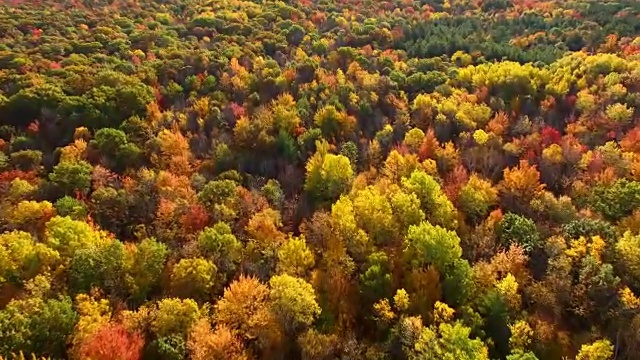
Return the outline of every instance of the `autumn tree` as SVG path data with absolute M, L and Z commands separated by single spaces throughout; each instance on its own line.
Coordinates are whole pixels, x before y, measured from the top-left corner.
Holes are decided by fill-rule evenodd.
M 210 261 L 203 258 L 196 258 L 192 259 L 181 259 L 173 268 L 171 274 L 171 282 L 174 292 L 181 297 L 186 298 L 206 299 L 209 295 L 215 283 L 215 279 L 217 271 L 217 267 Z
M 205 319 L 201 319 L 193 325 L 189 333 L 187 345 L 191 359 L 196 360 L 222 360 L 231 358 L 241 360 L 248 360 L 249 358 L 243 344 L 236 334 L 224 325 L 218 326 L 212 331 L 209 321 Z
M 269 281 L 270 287 L 270 291 L 269 296 L 270 306 L 276 317 L 285 330 L 290 333 L 310 325 L 319 314 L 321 310 L 316 301 L 315 292 L 310 284 L 299 278 L 298 278 L 286 274 L 273 276 Z
M 165 245 L 158 242 L 152 238 L 145 239 L 135 246 L 127 246 L 125 249 L 125 282 L 133 300 L 145 300 L 148 295 L 159 287 L 162 274 L 169 251 Z
M 421 170 L 417 170 L 412 173 L 410 177 L 402 179 L 402 187 L 408 192 L 416 194 L 421 203 L 421 207 L 429 220 L 438 225 L 451 229 L 455 229 L 457 225 L 456 211 L 454 206 L 442 191 L 440 186 L 435 179 Z
M 241 275 L 238 279 L 234 281 L 224 290 L 224 294 L 214 306 L 215 311 L 214 315 L 217 322 L 227 327 L 232 331 L 236 331 L 245 342 L 259 339 L 262 348 L 269 347 L 269 342 L 273 341 L 273 336 L 277 336 L 277 325 L 274 330 L 274 321 L 269 305 L 269 288 L 254 277 L 246 277 Z
M 458 196 L 458 202 L 460 205 L 461 209 L 470 219 L 475 220 L 480 219 L 486 216 L 491 206 L 496 205 L 498 198 L 498 192 L 489 181 L 483 179 L 472 173 L 467 183 L 462 187 Z
M 304 277 L 310 269 L 314 266 L 315 262 L 314 256 L 307 246 L 304 236 L 298 237 L 290 237 L 289 240 L 282 244 L 278 250 L 278 260 L 277 269 L 279 273 L 287 274 L 299 277 Z
M 534 250 L 539 245 L 540 239 L 535 223 L 530 219 L 511 213 L 507 213 L 498 224 L 497 230 L 496 231 L 501 243 L 507 246 L 514 243 L 522 246 L 525 250 L 530 251 Z
M 141 334 L 129 331 L 121 324 L 110 323 L 102 327 L 96 332 L 84 340 L 80 347 L 79 353 L 82 358 L 101 360 L 111 359 L 118 360 L 138 360 L 142 358 L 142 351 L 144 344 L 144 340 Z
M 84 161 L 66 161 L 60 163 L 54 167 L 52 172 L 49 177 L 51 181 L 57 185 L 66 195 L 75 195 L 76 191 L 86 194 L 90 190 L 92 166 Z
M 211 227 L 205 228 L 198 236 L 198 244 L 203 254 L 211 258 L 218 269 L 223 272 L 229 275 L 235 270 L 241 259 L 242 251 L 242 245 L 232 233 L 231 228 L 226 223 L 220 222 Z
M 500 193 L 502 202 L 507 209 L 518 210 L 526 210 L 530 201 L 545 187 L 539 183 L 540 175 L 535 165 L 530 165 L 526 160 L 522 160 L 518 167 L 504 169 L 504 177 L 498 186 Z
M 308 161 L 306 167 L 306 178 L 304 188 L 311 196 L 320 201 L 324 201 L 336 199 L 339 195 L 347 191 L 351 185 L 353 178 L 353 170 L 348 158 L 342 155 L 336 155 L 328 153 L 328 144 L 325 142 L 317 142 L 317 151 Z
M 70 298 L 66 297 L 45 300 L 39 297 L 40 293 L 35 296 L 26 299 L 10 301 L 0 313 L 0 353 L 4 356 L 20 351 L 48 356 L 53 356 L 61 358 L 67 356 L 67 351 L 78 315 L 74 309 Z

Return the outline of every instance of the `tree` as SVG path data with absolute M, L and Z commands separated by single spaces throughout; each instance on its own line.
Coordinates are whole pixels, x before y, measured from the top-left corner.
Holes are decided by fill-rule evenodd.
M 43 229 L 44 225 L 55 213 L 53 206 L 50 202 L 46 201 L 39 202 L 33 201 L 21 201 L 16 205 L 8 215 L 7 219 L 11 228 L 23 229 L 35 234 L 39 233 Z
M 271 290 L 269 294 L 270 306 L 276 317 L 285 330 L 290 333 L 310 325 L 319 314 L 322 311 L 316 302 L 314 290 L 312 286 L 303 280 L 286 274 L 273 276 L 269 282 Z
M 512 354 L 524 354 L 532 341 L 533 331 L 527 322 L 523 320 L 518 320 L 513 324 L 508 326 L 512 335 L 509 340 L 510 346 L 512 350 Z
M 157 136 L 153 144 L 157 146 L 157 150 L 150 159 L 158 167 L 178 175 L 191 175 L 191 153 L 189 150 L 189 145 L 187 140 L 178 129 L 169 130 L 164 128 Z
M 208 182 L 197 195 L 198 201 L 206 207 L 208 211 L 213 213 L 214 218 L 221 220 L 234 218 L 236 215 L 234 203 L 237 199 L 236 192 L 238 185 L 235 181 L 226 179 Z
M 86 223 L 81 221 L 73 220 L 68 217 L 55 216 L 46 224 L 45 233 L 45 244 L 55 250 L 59 252 L 62 257 L 69 258 L 79 249 L 88 248 L 105 244 L 113 241 L 109 235 L 105 231 L 96 230 Z
M 41 271 L 55 264 L 59 257 L 58 253 L 54 250 L 41 243 L 37 243 L 30 234 L 20 231 L 14 231 L 0 234 L 0 284 L 10 281 L 19 283 L 24 280 L 28 280 L 36 275 Z
M 534 222 L 530 219 L 511 213 L 506 213 L 499 223 L 496 232 L 501 243 L 506 246 L 515 243 L 521 246 L 529 252 L 538 247 L 540 240 L 538 232 Z
M 606 115 L 608 119 L 614 123 L 621 124 L 623 125 L 628 123 L 632 118 L 635 109 L 633 107 L 629 108 L 626 104 L 615 103 L 607 106 L 605 111 L 605 115 Z
M 291 27 L 290 27 L 287 33 L 286 37 L 288 42 L 293 45 L 296 46 L 300 44 L 305 34 L 305 30 L 300 26 L 299 25 L 295 25 Z
M 442 191 L 439 185 L 434 178 L 430 176 L 421 170 L 415 170 L 409 178 L 402 178 L 402 187 L 408 192 L 416 194 L 420 201 L 422 210 L 427 214 L 427 218 L 435 224 L 451 229 L 457 228 L 456 210 L 451 202 Z
M 462 256 L 462 250 L 460 246 L 460 240 L 455 232 L 433 225 L 428 222 L 423 222 L 418 225 L 410 226 L 408 233 L 405 239 L 405 255 L 408 261 L 415 267 L 421 267 L 428 264 L 433 264 L 441 271 L 445 271 L 451 265 Z
M 420 201 L 415 193 L 408 193 L 401 191 L 396 191 L 391 197 L 390 202 L 396 223 L 401 224 L 400 229 L 404 235 L 411 225 L 416 225 L 425 220 L 425 215 L 420 206 Z
M 107 299 L 101 299 L 85 294 L 80 294 L 75 297 L 75 304 L 79 317 L 75 325 L 72 342 L 74 355 L 77 355 L 81 345 L 86 339 L 98 331 L 102 327 L 108 324 L 111 319 L 112 310 Z
M 111 187 L 102 187 L 93 191 L 90 197 L 90 207 L 95 220 L 102 228 L 116 233 L 122 226 L 128 222 L 129 218 L 128 214 L 130 202 L 130 195 L 123 189 L 117 190 Z
M 479 339 L 470 339 L 471 329 L 458 322 L 452 323 L 444 322 L 438 325 L 423 329 L 417 341 L 414 346 L 414 351 L 410 357 L 411 359 L 422 360 L 456 360 L 460 359 L 465 360 L 488 360 L 489 356 L 487 346 Z
M 219 325 L 212 331 L 209 321 L 205 319 L 201 319 L 192 326 L 189 334 L 187 346 L 189 350 L 190 358 L 194 360 L 222 360 L 229 359 L 248 360 L 249 358 L 243 344 L 234 332 L 224 325 Z
M 86 216 L 87 212 L 86 205 L 82 202 L 72 197 L 68 196 L 64 196 L 56 201 L 54 205 L 56 210 L 57 214 L 63 217 L 69 217 L 75 220 L 81 220 Z
M 59 358 L 64 358 L 67 353 L 67 349 L 74 327 L 79 315 L 74 311 L 71 299 L 67 297 L 45 300 L 36 297 L 27 299 L 11 301 L 0 313 L 0 355 L 8 355 L 13 352 L 21 351 Z
M 275 270 L 277 257 L 277 250 L 286 238 L 284 233 L 279 229 L 283 226 L 280 213 L 270 208 L 266 208 L 251 217 L 245 229 L 249 238 L 249 242 L 246 247 L 249 259 L 253 262 L 249 265 L 255 266 L 255 271 L 266 276 Z
M 297 341 L 301 349 L 301 355 L 303 360 L 325 359 L 336 358 L 339 345 L 339 340 L 337 336 L 333 334 L 324 334 L 312 329 L 310 329 L 298 337 Z
M 332 205 L 331 214 L 331 224 L 327 225 L 334 229 L 335 233 L 339 236 L 341 243 L 344 242 L 351 255 L 360 260 L 364 260 L 367 255 L 371 252 L 373 246 L 372 242 L 366 233 L 356 225 L 355 211 L 353 207 L 353 203 L 347 196 L 342 196 L 339 200 Z
M 615 246 L 616 253 L 621 265 L 620 269 L 624 269 L 624 274 L 628 276 L 636 285 L 640 284 L 640 236 L 634 236 L 630 231 L 626 231 L 618 241 Z
M 181 259 L 173 268 L 171 274 L 171 281 L 172 287 L 176 295 L 184 298 L 207 299 L 215 283 L 215 279 L 217 271 L 216 266 L 210 261 L 203 258 L 195 258 L 193 259 Z
M 498 198 L 498 191 L 492 187 L 491 183 L 479 177 L 475 174 L 472 174 L 469 179 L 466 185 L 464 185 L 460 191 L 458 199 L 461 209 L 470 219 L 475 220 L 482 218 L 487 214 L 491 206 L 496 205 Z
M 531 165 L 525 160 L 521 160 L 519 166 L 514 168 L 504 170 L 503 179 L 498 186 L 506 206 L 510 209 L 518 209 L 529 206 L 529 202 L 539 193 L 544 189 L 544 185 L 539 184 L 540 174 L 535 165 Z
M 290 237 L 289 240 L 282 244 L 278 250 L 278 260 L 277 269 L 279 273 L 286 274 L 298 277 L 304 277 L 307 273 L 314 265 L 315 261 L 313 253 L 308 249 L 304 235 L 299 236 L 301 237 Z
M 11 153 L 10 158 L 11 158 L 11 162 L 17 169 L 25 171 L 33 170 L 37 170 L 41 164 L 43 155 L 41 151 L 33 150 L 22 150 Z
M 116 240 L 103 245 L 91 246 L 76 250 L 71 258 L 69 266 L 70 288 L 74 293 L 87 293 L 94 287 L 98 287 L 112 294 L 118 293 L 124 291 L 124 274 L 125 252 L 123 244 Z
M 125 328 L 122 324 L 109 323 L 84 340 L 80 347 L 79 353 L 82 358 L 97 360 L 105 360 L 109 359 L 118 360 L 138 360 L 142 358 L 142 351 L 144 344 L 144 340 L 141 334 L 136 332 L 131 332 Z
M 161 277 L 169 251 L 165 245 L 158 242 L 152 238 L 145 239 L 135 247 L 131 246 L 126 248 L 126 261 L 125 265 L 126 273 L 125 281 L 131 295 L 134 300 L 143 300 L 159 285 Z
M 113 162 L 117 160 L 122 148 L 128 143 L 127 135 L 121 130 L 109 128 L 103 128 L 96 131 L 94 138 L 90 143 L 93 146 L 99 151 L 101 155 Z
M 160 337 L 153 341 L 150 347 L 155 352 L 154 357 L 163 360 L 183 360 L 187 355 L 187 346 L 184 335 L 177 334 L 173 335 L 169 335 Z
M 366 231 L 369 236 L 375 243 L 379 245 L 387 243 L 393 238 L 395 231 L 395 226 L 392 208 L 386 197 L 381 194 L 376 188 L 370 186 L 357 192 L 354 197 L 353 202 L 353 207 L 357 226 Z
M 629 181 L 625 179 L 620 179 L 611 184 L 602 184 L 594 187 L 588 199 L 589 205 L 602 214 L 609 220 L 615 221 L 631 214 L 640 204 L 640 182 L 633 181 Z
M 423 142 L 425 135 L 421 129 L 417 128 L 413 128 L 406 133 L 403 143 L 408 149 L 414 153 L 418 153 Z
M 284 199 L 284 193 L 278 181 L 274 179 L 269 179 L 265 185 L 261 188 L 261 192 L 269 202 L 272 207 L 276 209 L 281 209 Z
M 50 180 L 54 183 L 67 195 L 75 195 L 76 191 L 86 194 L 89 190 L 91 183 L 91 175 L 93 168 L 91 165 L 84 161 L 65 161 L 60 163 L 53 168 L 53 172 L 49 176 Z
M 360 284 L 364 299 L 368 300 L 371 303 L 390 296 L 392 292 L 393 284 L 390 263 L 389 259 L 385 252 L 380 251 L 369 255 L 363 268 L 364 270 L 359 277 Z
M 229 275 L 234 271 L 241 259 L 242 251 L 242 245 L 232 233 L 231 228 L 226 223 L 218 222 L 212 227 L 205 228 L 198 236 L 198 244 L 203 254 L 210 257 L 220 271 Z
M 613 358 L 613 352 L 614 346 L 606 339 L 602 340 L 598 340 L 590 344 L 586 344 L 582 346 L 577 356 L 576 355 L 576 360 L 609 360 Z
M 196 302 L 191 299 L 187 299 L 183 300 L 175 298 L 165 298 L 158 302 L 151 325 L 152 331 L 160 338 L 173 335 L 186 336 L 192 325 L 201 317 L 200 310 Z
M 356 124 L 356 120 L 353 116 L 349 116 L 346 112 L 338 110 L 334 105 L 327 105 L 319 110 L 314 117 L 314 122 L 317 127 L 321 129 L 323 134 L 326 138 L 337 137 L 347 137 L 354 129 Z
M 335 199 L 350 188 L 353 177 L 353 170 L 348 158 L 342 155 L 328 154 L 328 144 L 319 142 L 316 145 L 318 149 L 316 153 L 308 160 L 306 167 L 306 178 L 304 188 L 311 196 L 320 201 L 327 201 Z
M 233 331 L 237 331 L 240 336 L 247 340 L 256 339 L 271 324 L 271 314 L 268 305 L 269 290 L 267 286 L 263 284 L 255 277 L 246 277 L 242 275 L 225 289 L 222 297 L 215 305 L 215 315 L 216 321 L 227 326 Z

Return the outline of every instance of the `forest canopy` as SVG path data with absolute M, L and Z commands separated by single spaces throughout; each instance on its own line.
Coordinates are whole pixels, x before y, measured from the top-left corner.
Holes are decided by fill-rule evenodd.
M 387 0 L 255 1 L 241 0 L 5 0 L 0 3 L 0 359 L 147 360 L 299 359 L 504 360 L 565 359 L 590 360 L 635 359 L 640 349 L 640 2 L 632 0 Z

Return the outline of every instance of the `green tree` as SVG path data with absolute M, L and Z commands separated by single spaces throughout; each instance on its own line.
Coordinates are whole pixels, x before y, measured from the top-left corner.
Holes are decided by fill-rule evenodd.
M 420 335 L 416 343 L 414 352 L 410 358 L 417 360 L 489 360 L 488 350 L 485 344 L 479 339 L 474 339 L 470 338 L 471 329 L 458 322 L 454 323 L 442 323 L 436 327 L 434 326 L 424 329 Z
M 316 301 L 316 297 L 312 286 L 303 280 L 286 274 L 273 276 L 269 281 L 270 287 L 270 292 L 269 296 L 271 308 L 282 326 L 289 333 L 310 325 L 320 313 L 321 310 Z
M 184 338 L 193 324 L 201 317 L 200 310 L 197 303 L 191 299 L 166 298 L 159 301 L 155 310 L 151 324 L 152 331 L 160 338 L 168 336 L 180 336 Z
M 117 171 L 122 171 L 128 165 L 132 165 L 136 163 L 141 155 L 141 150 L 134 144 L 129 142 L 128 138 L 124 131 L 110 128 L 104 128 L 96 131 L 94 139 L 89 143 L 96 148 L 107 161 L 106 165 Z
M 12 353 L 20 351 L 58 358 L 65 358 L 72 333 L 78 316 L 74 310 L 71 299 L 67 297 L 46 300 L 36 297 L 20 300 L 11 301 L 0 313 L 0 355 L 8 356 Z
M 418 225 L 410 226 L 405 241 L 405 255 L 409 262 L 415 267 L 422 267 L 429 264 L 434 264 L 441 272 L 446 269 L 462 256 L 462 251 L 459 238 L 455 232 L 433 225 L 428 222 L 423 222 Z
M 35 170 L 41 165 L 43 155 L 41 151 L 35 150 L 22 150 L 11 153 L 10 158 L 11 158 L 11 162 L 16 168 L 24 171 Z
M 134 300 L 143 300 L 158 286 L 163 272 L 169 251 L 166 246 L 152 238 L 148 238 L 139 243 L 137 246 L 128 248 L 125 266 L 126 271 L 126 275 L 125 279 L 129 292 Z
M 391 195 L 390 202 L 394 214 L 395 222 L 401 225 L 402 232 L 403 236 L 411 225 L 416 225 L 425 220 L 425 214 L 420 207 L 420 201 L 415 193 L 407 193 L 402 191 L 398 191 Z
M 60 163 L 53 168 L 53 172 L 49 176 L 50 180 L 54 183 L 67 195 L 75 195 L 76 191 L 86 194 L 89 190 L 91 183 L 91 174 L 93 169 L 91 165 L 84 161 L 65 161 Z
M 363 268 L 364 270 L 359 277 L 361 290 L 365 299 L 372 303 L 384 298 L 391 296 L 393 284 L 389 258 L 385 252 L 380 251 L 369 255 Z
M 316 145 L 318 150 L 308 161 L 306 167 L 306 178 L 304 188 L 311 196 L 320 201 L 327 201 L 336 199 L 350 188 L 353 177 L 353 170 L 348 158 L 342 155 L 328 154 L 328 144 L 325 142 L 317 142 Z
M 103 231 L 93 229 L 89 224 L 66 217 L 55 216 L 46 224 L 45 233 L 45 244 L 60 253 L 60 255 L 66 258 L 70 258 L 77 250 L 106 244 L 112 241 L 109 235 Z
M 56 251 L 41 243 L 37 243 L 29 233 L 17 231 L 0 234 L 0 284 L 9 281 L 18 282 L 29 279 L 56 262 L 59 256 Z
M 267 199 L 272 207 L 276 209 L 280 209 L 282 207 L 284 199 L 284 193 L 278 181 L 274 179 L 269 179 L 265 185 L 261 188 L 261 192 L 263 196 Z
M 86 207 L 84 203 L 72 197 L 68 196 L 64 196 L 56 201 L 54 205 L 56 210 L 57 214 L 63 217 L 69 217 L 75 220 L 81 220 L 87 215 L 87 211 Z
M 353 199 L 353 205 L 356 222 L 358 227 L 366 231 L 370 237 L 377 244 L 382 244 L 389 243 L 396 232 L 392 208 L 385 196 L 379 192 L 376 188 L 370 186 L 362 190 L 358 191 Z
M 498 238 L 503 245 L 508 246 L 513 243 L 520 245 L 527 251 L 531 251 L 539 246 L 540 241 L 540 237 L 535 224 L 531 219 L 512 213 L 507 213 L 498 224 L 496 231 Z
M 181 259 L 173 268 L 171 274 L 171 282 L 174 292 L 179 296 L 185 298 L 191 297 L 202 300 L 207 299 L 215 283 L 215 279 L 217 272 L 216 266 L 210 261 L 203 258 L 195 258 L 193 259 Z
M 442 191 L 440 186 L 436 180 L 422 170 L 415 170 L 409 178 L 402 178 L 402 187 L 407 191 L 416 195 L 420 201 L 422 210 L 427 214 L 427 218 L 435 224 L 451 229 L 457 228 L 457 219 L 456 210 L 451 202 Z
M 640 182 L 633 181 L 629 181 L 625 179 L 620 179 L 612 184 L 600 185 L 595 187 L 588 199 L 588 204 L 603 215 L 609 220 L 616 221 L 624 217 L 629 215 L 640 206 Z
M 232 233 L 230 226 L 222 222 L 218 222 L 212 227 L 205 228 L 198 236 L 198 244 L 203 254 L 212 260 L 220 271 L 229 275 L 234 271 L 242 256 L 242 244 Z
M 496 205 L 498 198 L 498 193 L 497 189 L 493 188 L 490 182 L 483 179 L 474 174 L 472 174 L 468 182 L 464 185 L 460 191 L 458 199 L 461 209 L 470 219 L 475 220 L 483 218 L 487 213 L 491 206 Z
M 72 256 L 69 269 L 70 285 L 71 290 L 75 293 L 87 293 L 94 287 L 98 287 L 112 294 L 116 294 L 124 290 L 124 274 L 125 252 L 124 246 L 121 242 L 114 240 L 107 244 L 78 249 Z

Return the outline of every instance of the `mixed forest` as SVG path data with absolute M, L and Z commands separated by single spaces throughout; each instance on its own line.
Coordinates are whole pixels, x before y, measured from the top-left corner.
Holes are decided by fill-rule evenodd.
M 640 352 L 640 2 L 633 0 L 253 0 L 1 0 L 0 5 L 0 359 L 144 360 L 289 360 L 506 360 L 565 359 L 588 360 L 637 359 Z

